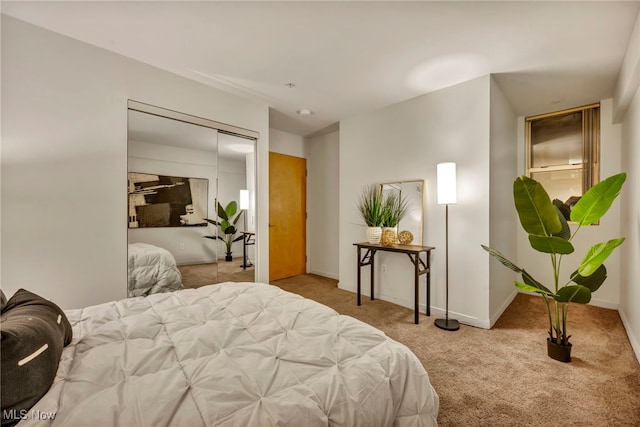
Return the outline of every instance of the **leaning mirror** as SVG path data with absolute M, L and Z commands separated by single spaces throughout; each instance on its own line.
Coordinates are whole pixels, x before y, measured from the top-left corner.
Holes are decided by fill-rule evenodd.
M 413 237 L 411 244 L 416 245 L 422 245 L 423 239 L 423 217 L 424 195 L 424 180 L 415 180 L 411 181 L 403 181 L 383 183 L 381 185 L 383 197 L 393 193 L 407 202 L 408 210 L 406 215 L 399 221 L 397 231 L 400 232 L 405 230 L 410 232 Z
M 224 281 L 254 281 L 253 232 L 255 205 L 255 139 L 239 136 L 213 127 L 216 122 L 130 101 L 128 118 L 128 296 L 138 296 L 170 291 L 184 287 L 193 288 Z M 225 212 L 229 212 L 229 221 L 235 228 L 222 227 Z M 246 206 L 240 206 L 240 194 L 245 194 Z M 230 208 L 223 213 L 218 209 L 218 205 Z M 231 212 L 231 205 L 235 205 L 235 212 Z

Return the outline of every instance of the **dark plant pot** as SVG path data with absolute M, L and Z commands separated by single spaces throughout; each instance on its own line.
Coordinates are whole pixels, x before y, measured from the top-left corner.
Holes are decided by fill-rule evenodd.
M 571 354 L 572 344 L 570 343 L 567 345 L 558 344 L 555 340 L 551 340 L 551 338 L 547 338 L 547 342 L 548 356 L 556 360 L 566 363 L 571 362 Z
M 232 255 L 226 255 L 225 257 L 225 261 L 229 262 L 233 260 L 233 259 Z

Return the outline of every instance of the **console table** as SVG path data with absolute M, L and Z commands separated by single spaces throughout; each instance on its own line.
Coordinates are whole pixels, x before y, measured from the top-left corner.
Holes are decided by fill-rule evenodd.
M 357 259 L 358 263 L 357 282 L 357 305 L 361 306 L 361 268 L 368 265 L 371 266 L 370 285 L 370 298 L 374 301 L 374 266 L 375 256 L 378 251 L 402 253 L 406 254 L 409 258 L 414 266 L 414 323 L 419 325 L 419 277 L 426 273 L 426 315 L 430 317 L 430 253 L 436 247 L 413 245 L 398 245 L 387 246 L 380 244 L 371 244 L 367 242 L 353 243 L 357 248 Z M 421 254 L 426 254 L 426 260 L 422 261 Z M 362 257 L 362 249 L 367 250 Z

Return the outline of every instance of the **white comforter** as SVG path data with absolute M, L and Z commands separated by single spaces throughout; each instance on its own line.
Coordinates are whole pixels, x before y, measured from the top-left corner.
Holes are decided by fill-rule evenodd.
M 243 427 L 282 426 L 303 427 L 326 426 L 435 426 L 439 401 L 420 362 L 405 346 L 388 338 L 381 331 L 350 317 L 340 315 L 330 308 L 270 285 L 249 283 L 226 283 L 118 301 L 67 312 L 74 334 L 72 343 L 64 350 L 56 379 L 48 394 L 37 403 L 29 414 L 56 414 L 53 420 L 38 420 L 31 416 L 18 426 L 154 426 L 236 426 Z
M 181 273 L 177 267 L 175 259 L 171 253 L 165 249 L 153 245 L 142 243 L 134 243 L 128 245 L 128 296 L 143 296 L 156 293 L 167 292 L 183 289 Z

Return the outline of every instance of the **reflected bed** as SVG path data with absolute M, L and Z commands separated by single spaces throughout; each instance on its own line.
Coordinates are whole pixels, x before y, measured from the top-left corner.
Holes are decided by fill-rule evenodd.
M 175 258 L 170 252 L 165 249 L 153 245 L 142 243 L 134 243 L 128 245 L 128 297 L 143 296 L 157 293 L 170 292 L 181 289 L 183 289 L 181 273 L 177 267 Z

